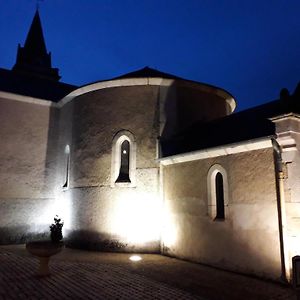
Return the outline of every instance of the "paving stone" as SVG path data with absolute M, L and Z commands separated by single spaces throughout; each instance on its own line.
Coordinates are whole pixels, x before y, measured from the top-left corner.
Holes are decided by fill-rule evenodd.
M 1 292 L 0 299 L 60 299 L 146 299 L 201 299 L 206 300 L 203 298 L 194 296 L 186 292 L 156 281 L 147 278 L 141 275 L 134 274 L 125 269 L 118 266 L 100 263 L 89 263 L 57 261 L 51 262 L 51 276 L 43 278 L 39 278 L 35 277 L 34 273 L 37 268 L 37 260 L 33 257 L 23 257 L 10 253 L 0 252 L 1 277 L 0 288 Z
M 276 283 L 220 270 L 205 266 L 159 255 L 142 254 L 142 261 L 135 263 L 129 262 L 129 254 L 106 253 L 65 249 L 58 255 L 54 256 L 50 262 L 51 276 L 44 278 L 38 278 L 34 276 L 38 266 L 38 260 L 27 253 L 24 245 L 0 246 L 0 300 L 13 299 L 41 300 L 72 299 L 108 299 L 133 300 L 162 299 L 187 300 L 191 299 L 208 300 L 292 300 L 296 299 L 295 292 L 289 287 Z

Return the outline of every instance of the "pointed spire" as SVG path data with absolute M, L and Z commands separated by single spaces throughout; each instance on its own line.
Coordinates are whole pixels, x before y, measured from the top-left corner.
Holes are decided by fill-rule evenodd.
M 25 49 L 32 54 L 31 55 L 36 57 L 40 56 L 40 57 L 48 55 L 47 54 L 47 52 L 43 33 L 39 14 L 38 10 L 37 10 L 34 17 L 29 31 L 25 42 L 24 49 Z
M 51 52 L 47 53 L 43 32 L 38 9 L 37 9 L 35 14 L 31 25 L 25 42 L 24 47 L 18 46 L 17 58 L 16 63 L 12 70 L 23 73 L 26 73 L 26 75 L 37 76 L 57 81 L 60 79 L 57 68 L 52 68 L 51 63 Z

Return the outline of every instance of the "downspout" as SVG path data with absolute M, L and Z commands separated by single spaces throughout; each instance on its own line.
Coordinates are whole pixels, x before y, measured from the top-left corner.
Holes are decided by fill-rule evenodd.
M 272 138 L 273 151 L 274 157 L 275 170 L 276 188 L 277 203 L 278 213 L 279 237 L 280 243 L 281 269 L 281 273 L 282 272 L 281 276 L 283 281 L 288 282 L 291 280 L 290 267 L 289 254 L 287 234 L 287 229 L 286 212 L 285 203 L 284 184 L 284 180 L 283 165 L 281 148 L 275 138 Z

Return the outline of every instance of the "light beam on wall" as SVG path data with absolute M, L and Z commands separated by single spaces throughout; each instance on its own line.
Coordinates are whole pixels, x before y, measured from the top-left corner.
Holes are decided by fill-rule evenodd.
M 56 209 L 57 213 L 62 219 L 64 223 L 63 230 L 63 234 L 66 238 L 67 232 L 71 229 L 72 225 L 71 223 L 72 213 L 72 203 L 71 194 L 69 190 L 66 190 L 61 192 L 57 198 L 56 203 Z
M 163 217 L 162 240 L 164 244 L 165 247 L 171 248 L 176 245 L 177 239 L 177 224 L 173 214 L 172 215 L 172 210 L 170 206 L 166 203 L 165 202 L 163 209 Z
M 33 232 L 37 232 L 39 230 L 38 228 L 43 228 L 48 232 L 50 225 L 54 222 L 54 218 L 57 214 L 61 218 L 64 223 L 63 230 L 63 236 L 66 237 L 68 232 L 71 228 L 71 223 L 72 209 L 70 195 L 69 191 L 64 191 L 58 193 L 55 198 L 56 199 L 45 201 L 41 207 L 40 207 L 38 215 L 34 225 L 36 228 L 31 228 Z
M 289 237 L 289 245 L 291 259 L 294 256 L 300 255 L 300 236 L 296 235 Z
M 146 243 L 157 241 L 160 239 L 161 219 L 161 203 L 156 194 L 148 192 L 137 193 L 133 190 L 124 190 L 120 194 L 120 195 L 115 203 L 110 223 L 112 233 L 119 236 L 125 240 L 130 244 L 139 245 L 143 245 Z

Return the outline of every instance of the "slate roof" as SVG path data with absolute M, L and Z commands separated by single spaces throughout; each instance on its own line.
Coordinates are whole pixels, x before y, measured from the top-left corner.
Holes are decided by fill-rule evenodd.
M 191 83 L 204 85 L 213 88 L 223 91 L 231 97 L 234 98 L 229 92 L 223 89 L 210 84 L 205 83 L 191 80 L 176 76 L 172 74 L 166 73 L 146 66 L 144 68 L 131 72 L 125 74 L 111 79 L 112 80 L 118 79 L 135 78 L 161 78 L 179 80 L 186 81 Z
M 170 140 L 161 140 L 162 152 L 163 157 L 189 152 L 197 150 L 201 150 L 219 146 L 275 135 L 275 125 L 269 118 L 290 113 L 300 113 L 300 85 L 299 83 L 295 93 L 291 96 L 286 96 L 281 99 L 274 101 L 249 109 L 209 122 L 199 122 L 193 125 Z
M 144 67 L 144 68 L 131 72 L 125 74 L 112 79 L 136 78 L 143 78 L 147 77 L 158 78 L 175 79 L 182 80 L 186 80 L 184 79 L 168 73 L 162 72 L 158 70 L 148 67 Z
M 37 98 L 45 99 L 50 101 L 57 102 L 72 91 L 78 87 L 57 81 L 49 80 L 45 78 L 34 76 L 30 76 L 12 71 L 0 68 L 0 91 L 14 93 Z

